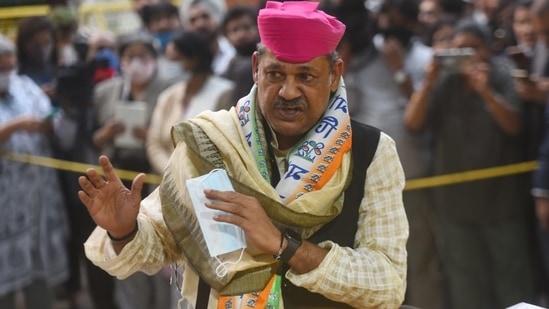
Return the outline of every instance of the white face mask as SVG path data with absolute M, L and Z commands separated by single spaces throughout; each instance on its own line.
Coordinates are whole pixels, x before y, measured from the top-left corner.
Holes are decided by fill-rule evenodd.
M 60 52 L 63 65 L 68 66 L 72 65 L 78 62 L 78 56 L 73 46 L 69 45 L 67 45 L 62 48 Z
M 5 92 L 8 90 L 9 90 L 14 72 L 15 71 L 10 71 L 6 72 L 0 72 L 0 92 Z
M 129 79 L 132 83 L 139 84 L 143 84 L 149 81 L 152 77 L 155 72 L 156 68 L 156 61 L 152 60 L 132 59 L 129 63 L 125 62 L 122 66 L 122 70 L 125 77 Z
M 181 65 L 180 61 L 169 60 L 165 59 L 161 65 L 160 69 L 161 68 L 159 72 L 165 77 L 170 78 L 180 78 L 186 74 L 187 74 L 184 69 L 182 63 Z
M 216 169 L 205 175 L 186 180 L 186 184 L 192 201 L 202 233 L 211 256 L 216 257 L 220 255 L 240 250 L 240 258 L 236 261 L 225 261 L 221 262 L 220 268 L 216 270 L 218 276 L 222 277 L 226 271 L 225 264 L 234 264 L 240 261 L 243 250 L 246 246 L 245 235 L 243 230 L 239 227 L 235 225 L 216 221 L 212 217 L 220 212 L 209 208 L 204 205 L 208 200 L 204 194 L 204 189 L 213 189 L 221 191 L 234 191 L 231 183 L 225 170 L 220 169 Z

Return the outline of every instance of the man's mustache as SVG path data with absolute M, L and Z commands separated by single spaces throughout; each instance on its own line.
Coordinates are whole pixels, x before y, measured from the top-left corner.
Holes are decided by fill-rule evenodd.
M 274 106 L 277 107 L 291 108 L 304 107 L 308 104 L 306 100 L 302 98 L 298 98 L 290 100 L 288 100 L 279 97 L 275 102 Z

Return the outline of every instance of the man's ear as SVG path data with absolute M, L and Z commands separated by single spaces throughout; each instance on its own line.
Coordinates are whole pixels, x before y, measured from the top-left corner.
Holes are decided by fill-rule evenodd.
M 257 51 L 253 53 L 252 58 L 252 70 L 254 84 L 258 82 L 258 64 L 259 60 L 258 57 L 258 53 Z
M 330 85 L 330 88 L 331 92 L 335 92 L 338 89 L 342 74 L 343 74 L 343 61 L 342 59 L 338 59 L 334 64 L 332 70 Z

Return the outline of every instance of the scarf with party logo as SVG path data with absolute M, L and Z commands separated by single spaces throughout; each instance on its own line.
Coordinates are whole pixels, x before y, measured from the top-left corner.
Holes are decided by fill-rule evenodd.
M 288 170 L 281 178 L 276 188 L 284 204 L 298 198 L 306 193 L 321 189 L 341 165 L 343 155 L 351 149 L 351 130 L 344 84 L 342 79 L 339 88 L 332 98 L 326 111 L 319 121 L 293 149 L 287 154 L 288 164 Z M 255 84 L 249 95 L 239 100 L 236 107 L 241 125 L 260 172 L 266 181 L 270 180 L 266 155 L 268 153 L 266 141 L 262 132 L 271 128 L 262 128 L 260 120 L 261 116 L 256 103 L 257 86 Z

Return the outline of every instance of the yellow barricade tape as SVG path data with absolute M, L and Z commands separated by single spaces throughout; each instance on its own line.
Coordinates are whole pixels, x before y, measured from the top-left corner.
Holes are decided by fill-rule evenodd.
M 24 18 L 32 16 L 42 16 L 46 15 L 49 11 L 49 5 L 30 5 L 28 6 L 22 6 L 4 7 L 0 8 L 0 19 L 7 19 Z
M 529 161 L 513 164 L 481 169 L 455 173 L 429 177 L 424 178 L 407 180 L 405 190 L 414 190 L 447 185 L 473 181 L 505 176 L 524 173 L 534 171 L 538 166 L 538 161 Z
M 110 13 L 122 11 L 133 11 L 132 1 L 113 1 L 109 2 L 101 2 L 97 3 L 89 2 L 85 2 L 79 5 L 78 10 L 79 14 L 85 14 L 106 13 Z M 174 0 L 170 1 L 173 5 L 178 6 L 181 4 L 181 0 Z
M 406 181 L 406 185 L 404 190 L 415 190 L 455 184 L 518 174 L 534 171 L 538 166 L 538 161 L 530 161 L 513 164 L 476 170 L 415 179 L 410 179 Z M 6 152 L 0 152 L 0 158 L 42 166 L 61 170 L 74 172 L 83 174 L 88 168 L 95 168 L 101 173 L 102 171 L 100 166 L 56 159 L 25 154 L 18 154 Z M 118 176 L 124 180 L 132 180 L 138 173 L 134 171 L 115 169 Z M 146 174 L 145 182 L 153 184 L 160 184 L 162 177 L 154 174 Z
M 37 156 L 25 154 L 18 154 L 6 152 L 0 152 L 0 158 L 2 158 L 14 161 L 32 164 L 44 167 L 47 167 L 56 169 L 84 174 L 87 169 L 91 168 L 95 168 L 98 172 L 102 174 L 102 170 L 100 166 L 76 162 L 67 161 L 46 157 Z M 139 174 L 138 172 L 120 169 L 114 169 L 119 177 L 124 180 L 133 180 L 133 178 Z M 145 182 L 153 184 L 160 184 L 162 177 L 154 174 L 146 174 Z

